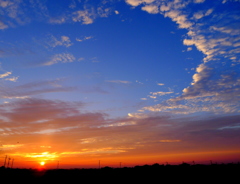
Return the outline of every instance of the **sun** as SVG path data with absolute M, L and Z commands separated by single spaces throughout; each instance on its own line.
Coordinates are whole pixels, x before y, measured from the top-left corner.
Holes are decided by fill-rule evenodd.
M 43 162 L 40 162 L 40 165 L 43 166 L 45 165 L 45 162 L 41 161 Z

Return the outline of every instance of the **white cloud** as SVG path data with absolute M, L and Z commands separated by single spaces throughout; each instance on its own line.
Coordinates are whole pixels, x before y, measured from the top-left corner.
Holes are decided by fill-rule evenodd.
M 226 26 L 220 27 L 214 26 L 209 27 L 212 29 L 210 30 L 213 30 L 228 34 L 233 35 L 239 35 L 240 34 L 240 30 L 238 29 L 231 29 L 233 28 Z M 236 26 L 238 26 L 237 24 Z
M 194 0 L 194 3 L 202 3 L 206 0 Z
M 189 110 L 188 106 L 180 104 L 181 105 L 171 104 L 172 105 L 168 104 L 164 105 L 165 104 L 159 104 L 152 106 L 144 107 L 143 110 L 146 110 L 154 112 L 170 112 L 178 114 L 187 114 L 193 112 L 193 111 L 186 112 L 186 110 Z
M 196 72 L 198 72 L 194 74 L 192 78 L 193 78 L 193 80 L 192 85 L 193 85 L 200 81 L 209 77 L 211 73 L 210 71 L 212 70 L 206 66 L 207 65 L 201 64 L 196 68 Z M 182 91 L 184 92 L 186 88 Z
M 155 99 L 158 97 L 150 95 L 149 96 L 150 98 Z
M 137 6 L 141 4 L 142 4 L 143 1 L 141 0 L 126 0 L 127 3 L 133 6 Z
M 69 37 L 65 36 L 61 36 L 62 45 L 66 46 L 67 47 L 71 46 L 72 44 Z
M 157 92 L 151 92 L 149 93 L 155 96 L 158 96 L 156 95 L 161 96 L 173 93 L 174 92 L 164 92 L 161 91 Z
M 128 117 L 132 118 L 143 119 L 148 117 L 148 115 L 143 113 L 128 113 Z
M 206 16 L 210 15 L 213 11 L 213 9 L 211 9 L 207 10 L 207 12 L 205 13 L 205 17 Z
M 48 45 L 50 45 L 52 47 L 62 46 L 69 47 L 72 45 L 73 45 L 73 44 L 68 36 L 63 36 L 65 35 L 61 36 L 58 40 L 55 36 L 51 35 L 49 42 L 48 40 Z
M 240 129 L 240 124 L 236 124 L 238 125 L 229 126 L 225 126 L 225 127 L 218 128 L 219 130 L 230 129 Z
M 4 79 L 8 81 L 16 82 L 19 77 L 13 77 L 9 78 Z
M 75 22 L 82 22 L 82 24 L 92 24 L 95 17 L 95 13 L 94 15 L 93 10 L 84 10 L 82 11 L 77 11 L 73 13 L 72 21 L 73 20 Z
M 87 36 L 89 37 L 86 36 L 85 38 L 86 40 L 91 39 L 94 37 L 92 36 Z
M 76 41 L 80 42 L 84 41 L 78 38 L 76 38 Z
M 201 10 L 200 12 L 198 12 L 193 15 L 195 19 L 200 19 L 205 16 L 204 15 L 204 14 Z
M 180 28 L 188 28 L 192 26 L 194 24 L 192 23 L 187 19 L 187 15 L 183 14 L 178 10 L 171 10 L 167 12 L 166 11 L 165 16 L 170 18 L 179 25 Z
M 3 96 L 3 98 L 8 99 L 26 99 L 31 97 L 28 96 Z
M 147 13 L 155 14 L 159 13 L 159 9 L 158 6 L 154 5 L 147 5 L 143 7 L 142 6 L 142 10 L 149 12 Z
M 76 41 L 81 42 L 87 40 L 93 39 L 95 37 L 91 36 L 86 36 L 84 37 L 80 39 L 81 38 L 76 38 Z
M 126 81 L 118 80 L 107 80 L 106 82 L 114 83 L 118 83 L 127 84 L 132 83 L 130 81 Z
M 165 84 L 161 83 L 157 83 L 157 85 L 163 86 Z
M 4 78 L 12 74 L 12 72 L 7 72 L 3 74 L 0 74 L 0 78 Z
M 53 58 L 49 59 L 51 60 L 43 64 L 44 65 L 50 66 L 51 65 L 59 63 L 69 63 L 74 61 L 75 59 L 75 58 L 72 54 L 65 53 L 61 54 L 57 54 L 51 57 Z
M 169 11 L 170 10 L 170 6 L 162 5 L 161 4 L 160 9 L 162 12 Z
M 115 12 L 114 10 L 115 14 L 119 14 L 119 11 L 115 10 Z
M 156 0 L 126 0 L 127 3 L 133 6 L 137 6 L 143 3 L 149 4 L 155 1 Z
M 188 47 L 187 50 L 187 51 L 191 51 L 192 49 L 192 47 Z

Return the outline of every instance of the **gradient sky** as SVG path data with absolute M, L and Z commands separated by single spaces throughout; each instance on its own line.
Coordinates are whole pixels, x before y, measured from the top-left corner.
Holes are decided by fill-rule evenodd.
M 117 167 L 121 161 L 124 166 L 141 164 L 190 162 L 207 163 L 211 160 L 221 162 L 240 161 L 240 155 L 240 5 L 240 0 L 41 0 L 0 0 L 0 160 L 0 166 L 4 163 L 5 154 L 14 160 L 14 167 L 38 167 L 40 162 L 46 162 L 45 168 L 54 168 L 59 160 L 61 167 L 97 167 L 100 159 L 103 166 Z

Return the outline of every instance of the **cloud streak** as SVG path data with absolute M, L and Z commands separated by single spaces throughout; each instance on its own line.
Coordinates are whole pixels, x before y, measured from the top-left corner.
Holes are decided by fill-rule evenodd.
M 35 95 L 47 93 L 62 92 L 67 92 L 72 91 L 77 89 L 73 87 L 62 87 L 61 84 L 61 80 L 57 79 L 58 80 L 51 80 L 34 82 L 28 83 L 22 85 L 18 85 L 11 87 L 2 86 L 0 94 L 0 97 L 6 99 L 19 99 L 30 98 L 30 97 Z
M 4 78 L 12 74 L 12 72 L 5 72 L 7 73 L 0 74 L 0 78 Z
M 168 153 L 169 150 L 176 150 L 181 146 L 192 145 L 186 147 L 185 152 L 200 151 L 203 146 L 205 150 L 211 150 L 214 144 L 215 151 L 223 147 L 238 145 L 240 128 L 235 128 L 234 133 L 225 127 L 235 127 L 239 126 L 239 116 L 224 116 L 220 117 L 212 116 L 208 120 L 197 117 L 193 118 L 188 118 L 181 116 L 177 118 L 171 118 L 171 116 L 148 116 L 142 117 L 134 116 L 123 118 L 109 119 L 109 115 L 102 113 L 91 113 L 83 111 L 85 104 L 81 102 L 69 102 L 38 99 L 30 99 L 18 100 L 8 104 L 0 105 L 0 116 L 1 132 L 0 136 L 1 140 L 6 141 L 13 138 L 20 141 L 21 146 L 15 145 L 6 146 L 5 152 L 9 152 L 9 149 L 25 151 L 26 155 L 43 157 L 43 152 L 47 154 L 56 153 L 55 155 L 61 157 L 64 155 L 95 154 L 103 155 L 108 154 L 108 156 L 120 153 L 133 154 L 153 152 L 158 153 Z M 43 143 L 36 144 L 36 140 L 43 138 L 47 138 L 49 143 L 51 142 L 52 147 L 42 147 Z M 44 150 L 42 153 L 36 153 L 36 146 Z M 66 146 L 69 145 L 69 141 L 74 146 L 66 150 Z M 52 151 L 46 151 L 47 149 Z
M 53 65 L 59 63 L 70 63 L 75 61 L 75 57 L 71 54 L 65 53 L 61 53 L 63 54 L 56 54 L 53 56 L 51 58 L 48 62 L 43 63 L 44 66 L 48 66 Z
M 132 82 L 128 81 L 116 80 L 108 80 L 105 82 L 114 83 L 126 84 L 130 84 Z

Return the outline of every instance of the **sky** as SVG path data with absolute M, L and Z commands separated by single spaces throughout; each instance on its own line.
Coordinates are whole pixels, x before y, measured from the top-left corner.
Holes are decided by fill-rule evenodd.
M 240 25 L 240 0 L 65 0 L 0 0 L 0 145 L 0 165 L 6 165 L 21 168 L 56 168 L 57 164 L 64 168 L 86 168 L 104 166 L 118 167 L 120 162 L 122 166 L 129 166 L 158 163 L 163 164 L 168 163 L 173 164 L 185 162 L 192 163 L 209 164 L 210 160 L 220 163 L 240 162 Z

